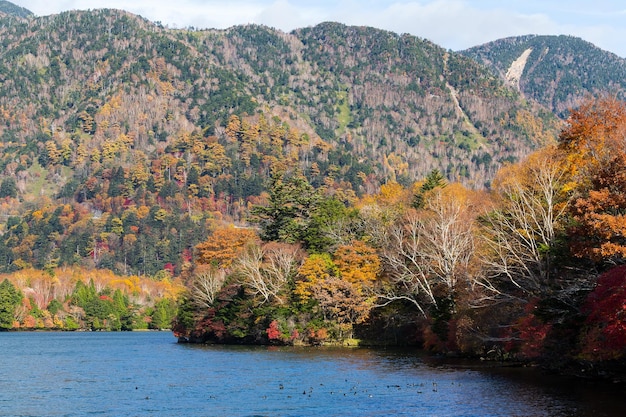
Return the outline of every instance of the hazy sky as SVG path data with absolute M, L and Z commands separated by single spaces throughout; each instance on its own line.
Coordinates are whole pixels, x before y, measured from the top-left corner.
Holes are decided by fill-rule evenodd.
M 336 21 L 352 25 L 366 25 L 401 33 L 408 33 L 431 40 L 448 49 L 459 50 L 508 36 L 530 34 L 571 35 L 579 37 L 626 58 L 626 2 L 621 0 L 363 0 L 184 0 L 9 0 L 41 16 L 73 9 L 120 8 L 173 28 L 226 28 L 237 24 L 260 23 L 286 31 L 301 27 L 311 26 L 324 21 Z

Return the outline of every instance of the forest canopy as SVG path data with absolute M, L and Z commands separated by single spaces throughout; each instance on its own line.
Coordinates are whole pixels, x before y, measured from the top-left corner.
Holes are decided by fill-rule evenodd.
M 239 343 L 312 344 L 347 341 L 355 337 L 366 343 L 417 343 L 437 351 L 520 359 L 557 358 L 623 359 L 626 344 L 617 321 L 623 314 L 622 267 L 614 267 L 624 263 L 624 222 L 626 207 L 623 173 L 625 151 L 626 103 L 607 97 L 590 101 L 574 111 L 556 144 L 544 147 L 518 163 L 501 168 L 490 190 L 471 190 L 461 184 L 446 182 L 437 171 L 408 187 L 390 181 L 377 192 L 339 204 L 329 189 L 311 187 L 297 171 L 280 173 L 272 180 L 267 200 L 251 208 L 258 230 L 256 239 L 247 228 L 236 233 L 218 228 L 211 239 L 197 247 L 201 262 L 187 279 L 189 289 L 179 312 L 175 333 L 186 340 Z M 222 251 L 206 252 L 207 243 L 217 247 L 221 239 L 225 248 L 242 248 L 229 253 L 225 264 Z M 245 244 L 235 245 L 226 242 L 243 233 L 250 236 Z

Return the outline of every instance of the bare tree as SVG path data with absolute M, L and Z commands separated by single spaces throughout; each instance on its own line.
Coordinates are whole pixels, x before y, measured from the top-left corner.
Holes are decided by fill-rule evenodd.
M 474 213 L 470 212 L 471 207 L 467 207 L 458 200 L 448 197 L 444 194 L 446 190 L 440 190 L 433 195 L 428 203 L 428 208 L 420 224 L 424 241 L 421 255 L 428 267 L 430 275 L 436 280 L 450 289 L 454 289 L 457 285 L 460 278 L 468 278 L 469 266 L 475 251 L 474 234 Z
M 260 296 L 263 304 L 273 299 L 282 304 L 281 293 L 297 272 L 302 257 L 298 246 L 294 245 L 275 243 L 271 243 L 264 246 L 250 244 L 235 262 L 235 270 L 242 280 L 243 284 L 252 290 L 254 294 Z
M 561 226 L 570 196 L 567 190 L 567 173 L 564 163 L 558 156 L 554 148 L 547 148 L 534 154 L 522 164 L 516 165 L 503 170 L 494 183 L 497 200 L 495 209 L 482 218 L 484 241 L 489 249 L 482 261 L 487 268 L 487 275 L 492 278 L 504 277 L 516 287 L 526 292 L 533 293 L 539 291 L 550 278 L 551 268 L 551 251 L 554 246 L 558 230 Z
M 347 245 L 351 243 L 360 230 L 363 230 L 365 226 L 362 217 L 354 219 L 346 217 L 341 217 L 341 218 L 330 221 L 322 225 L 322 230 L 325 236 L 329 238 L 333 242 L 335 246 Z
M 469 274 L 470 264 L 475 255 L 474 219 L 477 211 L 460 199 L 455 190 L 447 189 L 436 189 L 429 197 L 424 210 L 409 210 L 402 219 L 389 229 L 387 241 L 383 248 L 383 257 L 391 283 L 386 292 L 378 294 L 379 299 L 385 300 L 384 305 L 396 300 L 405 300 L 414 304 L 422 314 L 426 315 L 426 305 L 437 305 L 437 298 L 441 296 L 453 296 L 461 278 L 470 287 L 475 286 L 478 279 Z
M 422 239 L 421 226 L 418 214 L 412 211 L 405 217 L 404 221 L 393 225 L 389 231 L 383 250 L 382 257 L 390 277 L 391 285 L 386 288 L 386 292 L 377 294 L 379 298 L 385 301 L 381 306 L 397 300 L 403 300 L 408 301 L 415 305 L 422 314 L 426 317 L 424 302 L 431 304 L 436 304 L 434 292 L 428 274 L 427 266 L 423 263 L 421 255 Z
M 225 270 L 221 268 L 217 268 L 210 266 L 199 266 L 194 275 L 190 289 L 192 301 L 196 306 L 203 308 L 208 308 L 213 305 L 216 296 L 223 286 L 226 280 L 227 275 Z

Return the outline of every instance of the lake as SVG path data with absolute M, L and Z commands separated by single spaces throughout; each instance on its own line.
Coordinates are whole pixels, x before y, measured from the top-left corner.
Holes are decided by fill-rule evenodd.
M 430 361 L 428 357 L 411 350 L 214 346 L 179 345 L 170 332 L 77 333 L 67 332 L 35 333 L 0 333 L 0 416 L 348 416 L 594 416 L 626 416 L 626 391 L 619 387 L 545 376 L 533 369 L 484 367 L 479 364 L 450 365 Z

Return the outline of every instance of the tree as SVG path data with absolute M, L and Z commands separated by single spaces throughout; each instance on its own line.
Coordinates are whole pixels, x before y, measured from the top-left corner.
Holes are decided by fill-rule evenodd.
M 352 284 L 359 293 L 362 293 L 364 288 L 372 287 L 378 276 L 381 271 L 381 261 L 375 250 L 366 245 L 363 241 L 353 241 L 351 245 L 342 245 L 338 247 L 334 254 L 334 262 L 342 279 Z
M 235 260 L 247 245 L 257 239 L 256 234 L 253 230 L 238 228 L 232 226 L 215 230 L 210 238 L 196 246 L 196 262 L 200 265 L 212 265 L 219 268 L 229 268 L 234 260 Z
M 626 173 L 623 168 L 626 164 L 626 158 L 619 157 L 598 171 L 592 181 L 592 189 L 588 190 L 585 196 L 577 199 L 571 206 L 570 211 L 574 220 L 574 224 L 568 231 L 573 252 L 578 256 L 588 258 L 598 262 L 621 263 L 626 259 Z
M 0 184 L 0 198 L 13 197 L 13 198 L 17 197 L 17 187 L 15 179 L 12 177 L 5 177 Z
M 306 258 L 298 270 L 298 275 L 294 290 L 294 292 L 302 303 L 306 303 L 313 295 L 312 290 L 320 281 L 324 281 L 337 274 L 337 268 L 328 253 L 321 254 L 312 254 Z
M 8 329 L 12 327 L 15 320 L 15 314 L 17 307 L 21 304 L 23 296 L 19 290 L 6 278 L 0 285 L 0 329 Z
M 605 272 L 598 280 L 597 287 L 589 294 L 583 306 L 583 311 L 588 314 L 585 322 L 582 341 L 582 354 L 587 358 L 595 360 L 606 360 L 623 358 L 626 353 L 626 328 L 624 324 L 626 299 L 626 266 L 622 265 Z
M 322 253 L 326 251 L 331 251 L 336 245 L 349 244 L 352 240 L 356 238 L 359 231 L 358 226 L 356 210 L 349 208 L 336 198 L 325 198 L 321 197 L 312 213 L 310 221 L 303 235 L 303 240 L 306 247 L 310 252 Z
M 361 323 L 367 318 L 372 307 L 372 303 L 368 298 L 369 294 L 362 290 L 365 282 L 369 281 L 378 269 L 376 264 L 377 256 L 362 244 L 357 243 L 356 247 L 346 247 L 338 250 L 338 264 L 333 261 L 329 254 L 312 254 L 303 263 L 299 269 L 294 291 L 302 304 L 307 304 L 325 319 L 335 321 L 339 326 L 341 332 L 346 331 L 351 332 L 353 324 Z M 353 275 L 349 274 L 348 269 L 350 265 L 361 267 L 360 271 Z M 342 267 L 347 279 L 344 278 L 338 265 Z
M 413 197 L 412 206 L 417 209 L 420 209 L 424 207 L 425 201 L 424 194 L 436 188 L 442 188 L 446 186 L 446 182 L 445 178 L 438 169 L 434 169 L 427 175 L 423 183 Z
M 305 177 L 299 174 L 289 174 L 285 172 L 277 172 L 272 175 L 269 187 L 269 197 L 267 206 L 254 206 L 251 211 L 252 217 L 251 221 L 258 223 L 261 229 L 261 238 L 265 241 L 279 241 L 289 243 L 298 243 L 303 241 L 317 203 L 318 197 L 312 186 L 308 182 Z
M 155 303 L 153 312 L 151 316 L 151 327 L 157 329 L 170 329 L 172 325 L 177 309 L 177 305 L 174 301 L 169 299 L 163 298 Z
M 568 204 L 571 198 L 571 185 L 566 163 L 556 147 L 547 147 L 529 156 L 524 162 L 501 169 L 493 183 L 495 208 L 481 218 L 484 242 L 488 248 L 483 260 L 488 276 L 497 280 L 504 279 L 527 294 L 538 294 L 549 285 L 554 255 L 561 244 L 561 236 L 564 230 Z
M 208 308 L 212 306 L 215 300 L 215 298 L 223 286 L 226 280 L 226 272 L 223 268 L 218 268 L 212 265 L 198 265 L 195 270 L 189 288 L 189 299 L 194 305 L 200 308 Z
M 295 245 L 276 243 L 270 243 L 262 246 L 254 244 L 248 245 L 246 249 L 238 258 L 234 266 L 237 275 L 241 277 L 243 284 L 252 291 L 255 296 L 260 296 L 262 304 L 274 300 L 281 304 L 285 303 L 281 293 L 293 279 L 297 272 L 302 258 L 299 247 Z
M 606 158 L 611 159 L 613 150 L 619 150 L 618 145 L 624 141 L 624 132 L 626 128 L 626 103 L 610 96 L 606 96 L 596 99 L 587 99 L 578 109 L 572 110 L 567 127 L 562 130 L 559 136 L 559 149 L 565 151 L 570 161 L 570 167 L 575 174 L 580 173 L 584 175 L 586 171 L 602 163 Z
M 573 225 L 568 231 L 572 249 L 575 255 L 598 261 L 608 261 L 612 263 L 619 263 L 626 259 L 626 169 L 626 103 L 611 97 L 605 97 L 600 99 L 587 101 L 578 109 L 572 112 L 568 127 L 561 132 L 559 148 L 566 153 L 573 179 L 574 196 L 569 207 L 569 211 L 573 218 Z
M 468 191 L 459 185 L 433 189 L 426 194 L 425 207 L 421 210 L 411 209 L 390 227 L 386 235 L 387 239 L 382 247 L 384 264 L 389 275 L 389 284 L 385 291 L 378 294 L 384 305 L 397 300 L 410 301 L 425 317 L 429 309 L 453 308 L 457 289 L 462 282 L 464 288 L 475 286 L 479 279 L 470 275 L 470 265 L 475 254 L 474 220 L 479 212 L 477 205 L 470 202 Z
M 59 281 L 49 274 L 41 271 L 30 270 L 23 273 L 28 275 L 29 286 L 27 290 L 25 289 L 26 296 L 32 299 L 39 309 L 45 309 L 54 297 L 54 286 Z
M 317 302 L 323 314 L 325 319 L 335 320 L 340 326 L 342 332 L 345 330 L 351 332 L 353 325 L 361 323 L 367 318 L 371 309 L 371 305 L 357 287 L 349 282 L 336 277 L 330 277 L 312 286 L 312 293 L 313 297 Z M 351 337 L 350 333 L 347 337 Z

